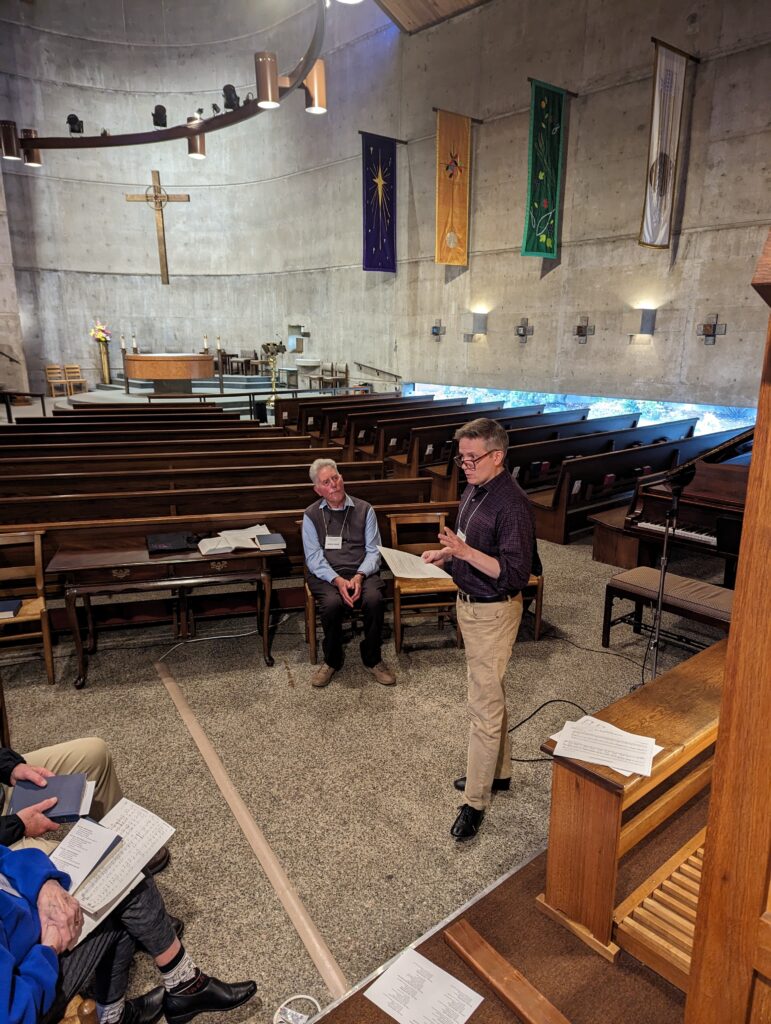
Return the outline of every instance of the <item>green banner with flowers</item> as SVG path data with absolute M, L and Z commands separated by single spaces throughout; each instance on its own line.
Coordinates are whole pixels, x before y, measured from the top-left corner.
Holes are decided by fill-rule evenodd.
M 557 258 L 560 195 L 563 151 L 563 113 L 565 101 L 565 91 L 533 79 L 531 86 L 531 104 L 527 201 L 521 255 L 553 259 Z

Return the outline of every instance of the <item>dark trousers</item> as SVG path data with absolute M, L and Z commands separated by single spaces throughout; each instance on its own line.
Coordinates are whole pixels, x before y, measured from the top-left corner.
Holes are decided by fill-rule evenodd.
M 60 956 L 60 968 L 56 994 L 53 1006 L 41 1020 L 41 1024 L 51 1024 L 60 1020 L 68 1002 L 94 977 L 93 994 L 97 1001 L 103 1005 L 121 999 L 126 993 L 132 959 L 138 944 L 153 956 L 158 956 L 171 946 L 176 936 L 157 887 L 151 878 L 146 878 L 122 902 L 99 927 L 74 949 Z
M 324 662 L 336 671 L 342 667 L 344 659 L 342 640 L 342 624 L 344 616 L 350 608 L 343 601 L 337 587 L 309 574 L 308 585 L 315 599 L 324 634 L 323 643 Z M 372 667 L 381 661 L 381 643 L 384 615 L 384 603 L 385 585 L 379 576 L 367 576 L 363 582 L 360 596 L 354 607 L 362 609 L 364 626 L 364 637 L 360 645 L 362 662 L 367 667 Z

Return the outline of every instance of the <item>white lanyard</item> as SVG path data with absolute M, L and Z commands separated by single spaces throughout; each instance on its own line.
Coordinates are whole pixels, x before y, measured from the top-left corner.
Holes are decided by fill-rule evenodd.
M 484 495 L 477 506 L 473 510 L 470 514 L 467 520 L 465 530 L 461 527 L 461 515 L 475 495 L 475 491 L 468 497 L 459 511 L 458 520 L 459 527 L 457 534 L 464 543 L 468 535 L 468 531 L 475 515 L 490 492 L 485 491 Z

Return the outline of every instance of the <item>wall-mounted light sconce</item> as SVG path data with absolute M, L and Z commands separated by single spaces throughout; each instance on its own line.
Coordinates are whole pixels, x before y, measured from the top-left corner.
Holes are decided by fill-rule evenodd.
M 528 338 L 534 335 L 534 326 L 529 324 L 528 317 L 520 318 L 520 323 L 516 326 L 516 334 L 521 344 L 526 344 Z
M 42 158 L 41 151 L 36 148 L 29 149 L 25 148 L 23 151 L 23 160 L 26 165 L 32 167 L 38 167 L 42 165 Z M 34 129 L 22 129 L 21 134 L 21 139 L 33 139 L 38 137 L 38 132 Z
M 655 332 L 656 316 L 657 310 L 654 308 L 640 308 L 640 325 L 639 334 L 647 336 L 653 336 Z
M 17 129 L 15 121 L 3 120 L 0 123 L 0 143 L 2 147 L 2 154 L 3 158 L 11 160 L 22 160 L 21 151 L 17 134 Z
M 188 138 L 187 142 L 188 148 L 188 156 L 195 159 L 203 159 L 206 157 L 205 138 L 205 133 L 191 134 Z M 188 125 L 195 124 L 199 124 L 202 120 L 200 113 L 187 118 Z
M 77 134 L 83 135 L 84 131 L 83 121 L 74 113 L 72 113 L 67 116 L 66 121 L 70 135 Z
M 706 318 L 706 320 L 698 326 L 696 334 L 703 337 L 705 345 L 715 345 L 717 336 L 722 336 L 726 334 L 727 327 L 727 323 L 719 323 L 719 314 L 715 314 Z
M 305 111 L 310 114 L 323 114 L 327 112 L 326 93 L 325 64 L 323 59 L 317 59 L 308 75 L 303 82 L 306 99 Z
M 263 109 L 274 109 L 279 107 L 279 97 L 280 99 L 276 53 L 264 51 L 255 53 L 256 84 L 257 92 L 257 106 Z
M 151 114 L 153 126 L 157 128 L 163 128 L 167 127 L 167 110 L 165 106 L 161 104 L 157 104 Z
M 441 319 L 437 319 L 431 327 L 431 335 L 434 340 L 439 341 L 446 333 L 446 326 L 443 325 Z
M 487 322 L 488 314 L 484 312 L 474 312 L 470 311 L 463 314 L 462 323 L 462 329 L 464 334 L 479 335 L 487 335 Z
M 581 316 L 577 325 L 573 329 L 573 336 L 578 337 L 578 344 L 587 344 L 587 338 L 595 335 L 595 325 L 589 323 L 589 316 Z

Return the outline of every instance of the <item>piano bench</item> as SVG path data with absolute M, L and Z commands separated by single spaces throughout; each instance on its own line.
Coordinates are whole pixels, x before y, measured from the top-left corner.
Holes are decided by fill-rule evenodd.
M 667 572 L 665 581 L 662 610 L 680 615 L 685 618 L 704 623 L 729 632 L 734 592 L 730 590 L 699 580 L 683 577 Z M 616 598 L 633 601 L 635 606 L 631 619 L 635 633 L 641 633 L 643 629 L 642 615 L 644 606 L 656 607 L 660 580 L 660 569 L 648 567 L 639 567 L 614 575 L 608 582 L 606 586 L 602 633 L 602 647 L 610 647 L 610 629 L 619 622 L 630 622 L 630 614 L 612 619 L 613 603 Z

